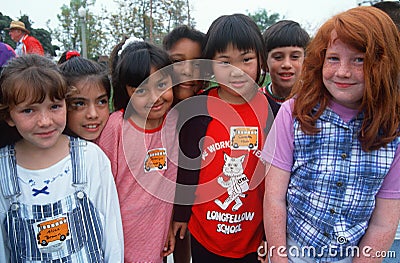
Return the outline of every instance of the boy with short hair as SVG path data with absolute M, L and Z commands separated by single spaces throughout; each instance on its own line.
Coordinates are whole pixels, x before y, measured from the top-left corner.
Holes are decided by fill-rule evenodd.
M 263 92 L 268 96 L 273 111 L 277 111 L 280 107 L 280 105 L 289 95 L 295 82 L 299 78 L 305 55 L 305 50 L 310 38 L 309 34 L 296 22 L 291 20 L 281 20 L 272 25 L 265 30 L 263 34 L 264 41 L 267 54 L 267 72 L 269 73 L 271 81 L 262 88 Z

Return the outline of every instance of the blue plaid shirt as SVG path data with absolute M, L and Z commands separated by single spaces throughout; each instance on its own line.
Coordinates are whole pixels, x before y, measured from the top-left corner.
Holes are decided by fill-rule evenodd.
M 368 223 L 375 206 L 375 197 L 393 161 L 396 150 L 400 142 L 399 137 L 383 148 L 370 152 L 363 152 L 357 135 L 363 121 L 363 114 L 358 115 L 347 123 L 342 120 L 335 112 L 327 108 L 315 124 L 321 131 L 314 135 L 304 134 L 301 130 L 298 120 L 294 119 L 294 161 L 287 195 L 288 209 L 288 232 L 293 239 L 303 247 L 308 246 L 315 248 L 318 255 L 315 259 L 319 261 L 336 261 L 352 255 L 346 255 L 346 247 L 357 245 L 367 229 Z M 336 256 L 331 255 L 336 252 Z M 332 252 L 328 251 L 327 246 Z

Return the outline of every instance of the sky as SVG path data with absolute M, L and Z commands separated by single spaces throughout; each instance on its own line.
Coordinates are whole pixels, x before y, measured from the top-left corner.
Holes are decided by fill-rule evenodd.
M 327 19 L 337 13 L 356 6 L 360 0 L 188 0 L 193 9 L 191 15 L 196 20 L 196 28 L 205 33 L 213 20 L 222 15 L 237 13 L 253 13 L 260 9 L 266 9 L 268 13 L 278 13 L 286 19 L 295 20 L 308 30 L 314 31 Z M 46 22 L 50 20 L 50 26 L 58 26 L 58 21 L 56 15 L 60 13 L 60 9 L 63 4 L 69 5 L 70 0 L 13 0 L 1 5 L 0 12 L 11 17 L 12 19 L 16 19 L 25 14 L 28 15 L 33 24 L 32 28 L 42 28 L 47 29 Z M 93 12 L 100 9 L 105 6 L 109 11 L 115 9 L 116 4 L 111 0 L 97 0 Z

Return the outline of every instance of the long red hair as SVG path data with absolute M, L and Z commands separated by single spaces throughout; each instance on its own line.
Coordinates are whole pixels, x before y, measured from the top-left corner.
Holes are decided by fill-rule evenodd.
M 331 96 L 323 83 L 322 70 L 328 45 L 336 39 L 331 39 L 331 32 L 335 31 L 338 39 L 364 53 L 365 90 L 359 110 L 364 113 L 364 119 L 358 136 L 364 151 L 372 151 L 385 146 L 400 134 L 400 49 L 400 37 L 395 25 L 388 15 L 377 8 L 362 6 L 345 11 L 334 16 L 323 24 L 306 49 L 306 57 L 303 64 L 301 77 L 292 90 L 291 97 L 295 97 L 293 116 L 299 119 L 302 131 L 308 134 L 314 134 L 319 131 L 315 125 L 316 121 L 326 108 L 331 100 Z M 318 112 L 313 112 L 313 108 L 319 104 Z

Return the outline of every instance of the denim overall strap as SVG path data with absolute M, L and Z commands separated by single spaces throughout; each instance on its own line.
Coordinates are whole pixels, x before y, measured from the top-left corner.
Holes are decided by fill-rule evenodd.
M 18 182 L 16 169 L 16 165 L 15 152 L 14 145 L 10 145 L 0 149 L 0 183 L 3 195 L 6 199 L 15 198 L 21 194 L 20 188 Z
M 73 179 L 73 185 L 81 189 L 84 188 L 87 182 L 86 166 L 85 161 L 85 154 L 87 143 L 87 141 L 78 138 L 72 137 L 70 137 L 70 151 L 72 167 Z
M 44 262 L 48 263 L 69 262 L 92 262 L 90 263 L 104 262 L 104 252 L 101 247 L 103 239 L 103 234 L 100 216 L 85 192 L 84 189 L 87 183 L 85 163 L 85 158 L 87 142 L 76 138 L 70 138 L 70 150 L 73 180 L 73 184 L 76 188 L 75 193 L 53 203 L 42 205 L 26 205 L 22 203 L 12 203 L 8 212 L 4 225 L 8 234 L 11 247 L 10 254 L 12 263 L 39 263 Z M 39 232 L 44 241 L 47 234 L 36 230 L 39 224 L 59 218 L 66 218 L 68 221 L 68 232 L 61 242 L 61 246 L 55 250 L 42 250 L 48 248 L 48 245 L 39 238 Z M 14 170 L 16 185 L 18 185 L 16 179 L 17 170 L 14 162 Z M 2 169 L 10 165 L 8 163 L 0 163 Z M 10 173 L 10 168 L 6 171 Z M 15 192 L 10 190 L 10 194 Z
M 87 141 L 78 138 L 70 137 L 70 150 L 73 178 L 73 184 L 77 189 L 75 195 L 82 208 L 82 212 L 79 215 L 79 220 L 88 226 L 85 229 L 87 239 L 84 248 L 85 253 L 82 254 L 86 255 L 85 260 L 92 262 L 104 262 L 104 256 L 101 247 L 103 237 L 103 233 L 98 212 L 89 199 L 84 190 L 87 183 L 87 177 L 86 160 L 85 156 L 87 145 Z

